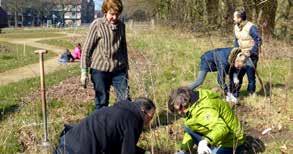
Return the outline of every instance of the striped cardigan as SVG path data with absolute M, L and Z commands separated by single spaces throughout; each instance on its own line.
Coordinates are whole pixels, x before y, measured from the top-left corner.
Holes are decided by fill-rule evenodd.
M 115 25 L 109 24 L 104 16 L 103 18 L 99 18 L 93 21 L 90 26 L 90 30 L 83 45 L 82 51 L 81 62 L 81 69 L 86 69 L 91 68 L 106 72 L 111 72 L 123 70 L 123 69 L 128 70 L 128 54 L 126 41 L 125 30 L 125 24 L 120 21 Z

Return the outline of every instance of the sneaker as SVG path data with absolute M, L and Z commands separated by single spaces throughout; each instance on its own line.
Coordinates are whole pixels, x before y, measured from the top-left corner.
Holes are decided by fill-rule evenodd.
M 249 93 L 249 97 L 255 98 L 257 96 L 255 92 L 251 93 Z

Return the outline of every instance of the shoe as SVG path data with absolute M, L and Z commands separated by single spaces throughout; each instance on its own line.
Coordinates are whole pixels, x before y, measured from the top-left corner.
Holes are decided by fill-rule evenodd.
M 257 96 L 255 92 L 251 93 L 249 93 L 249 97 L 255 98 Z

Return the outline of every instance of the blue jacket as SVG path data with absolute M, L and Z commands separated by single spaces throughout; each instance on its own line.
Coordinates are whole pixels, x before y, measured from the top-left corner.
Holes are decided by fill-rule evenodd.
M 215 49 L 208 51 L 201 56 L 200 69 L 201 71 L 214 72 L 218 71 L 218 75 L 217 80 L 219 84 L 224 90 L 224 91 L 228 91 L 227 86 L 225 83 L 225 75 L 233 73 L 232 71 L 237 69 L 231 69 L 230 71 L 230 65 L 228 61 L 229 56 L 231 51 L 233 48 L 218 48 L 216 49 Z
M 249 29 L 249 34 L 253 39 L 255 43 L 252 49 L 251 50 L 251 55 L 254 56 L 258 56 L 258 48 L 261 44 L 262 40 L 260 36 L 259 37 L 259 32 L 256 26 L 252 26 L 250 30 Z M 239 47 L 238 38 L 237 40 L 236 36 L 234 36 L 234 47 Z

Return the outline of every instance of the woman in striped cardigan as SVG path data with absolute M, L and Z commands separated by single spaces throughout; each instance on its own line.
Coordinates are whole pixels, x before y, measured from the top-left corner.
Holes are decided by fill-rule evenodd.
M 88 80 L 88 72 L 90 73 L 94 88 L 95 92 L 95 100 L 96 110 L 109 105 L 109 92 L 111 84 L 114 88 L 117 96 L 118 101 L 128 99 L 128 57 L 126 40 L 125 31 L 125 24 L 118 19 L 123 9 L 123 6 L 121 0 L 105 0 L 102 6 L 102 10 L 105 15 L 101 18 L 96 19 L 91 23 L 89 32 L 83 45 L 82 51 L 81 62 L 81 83 L 85 88 Z

